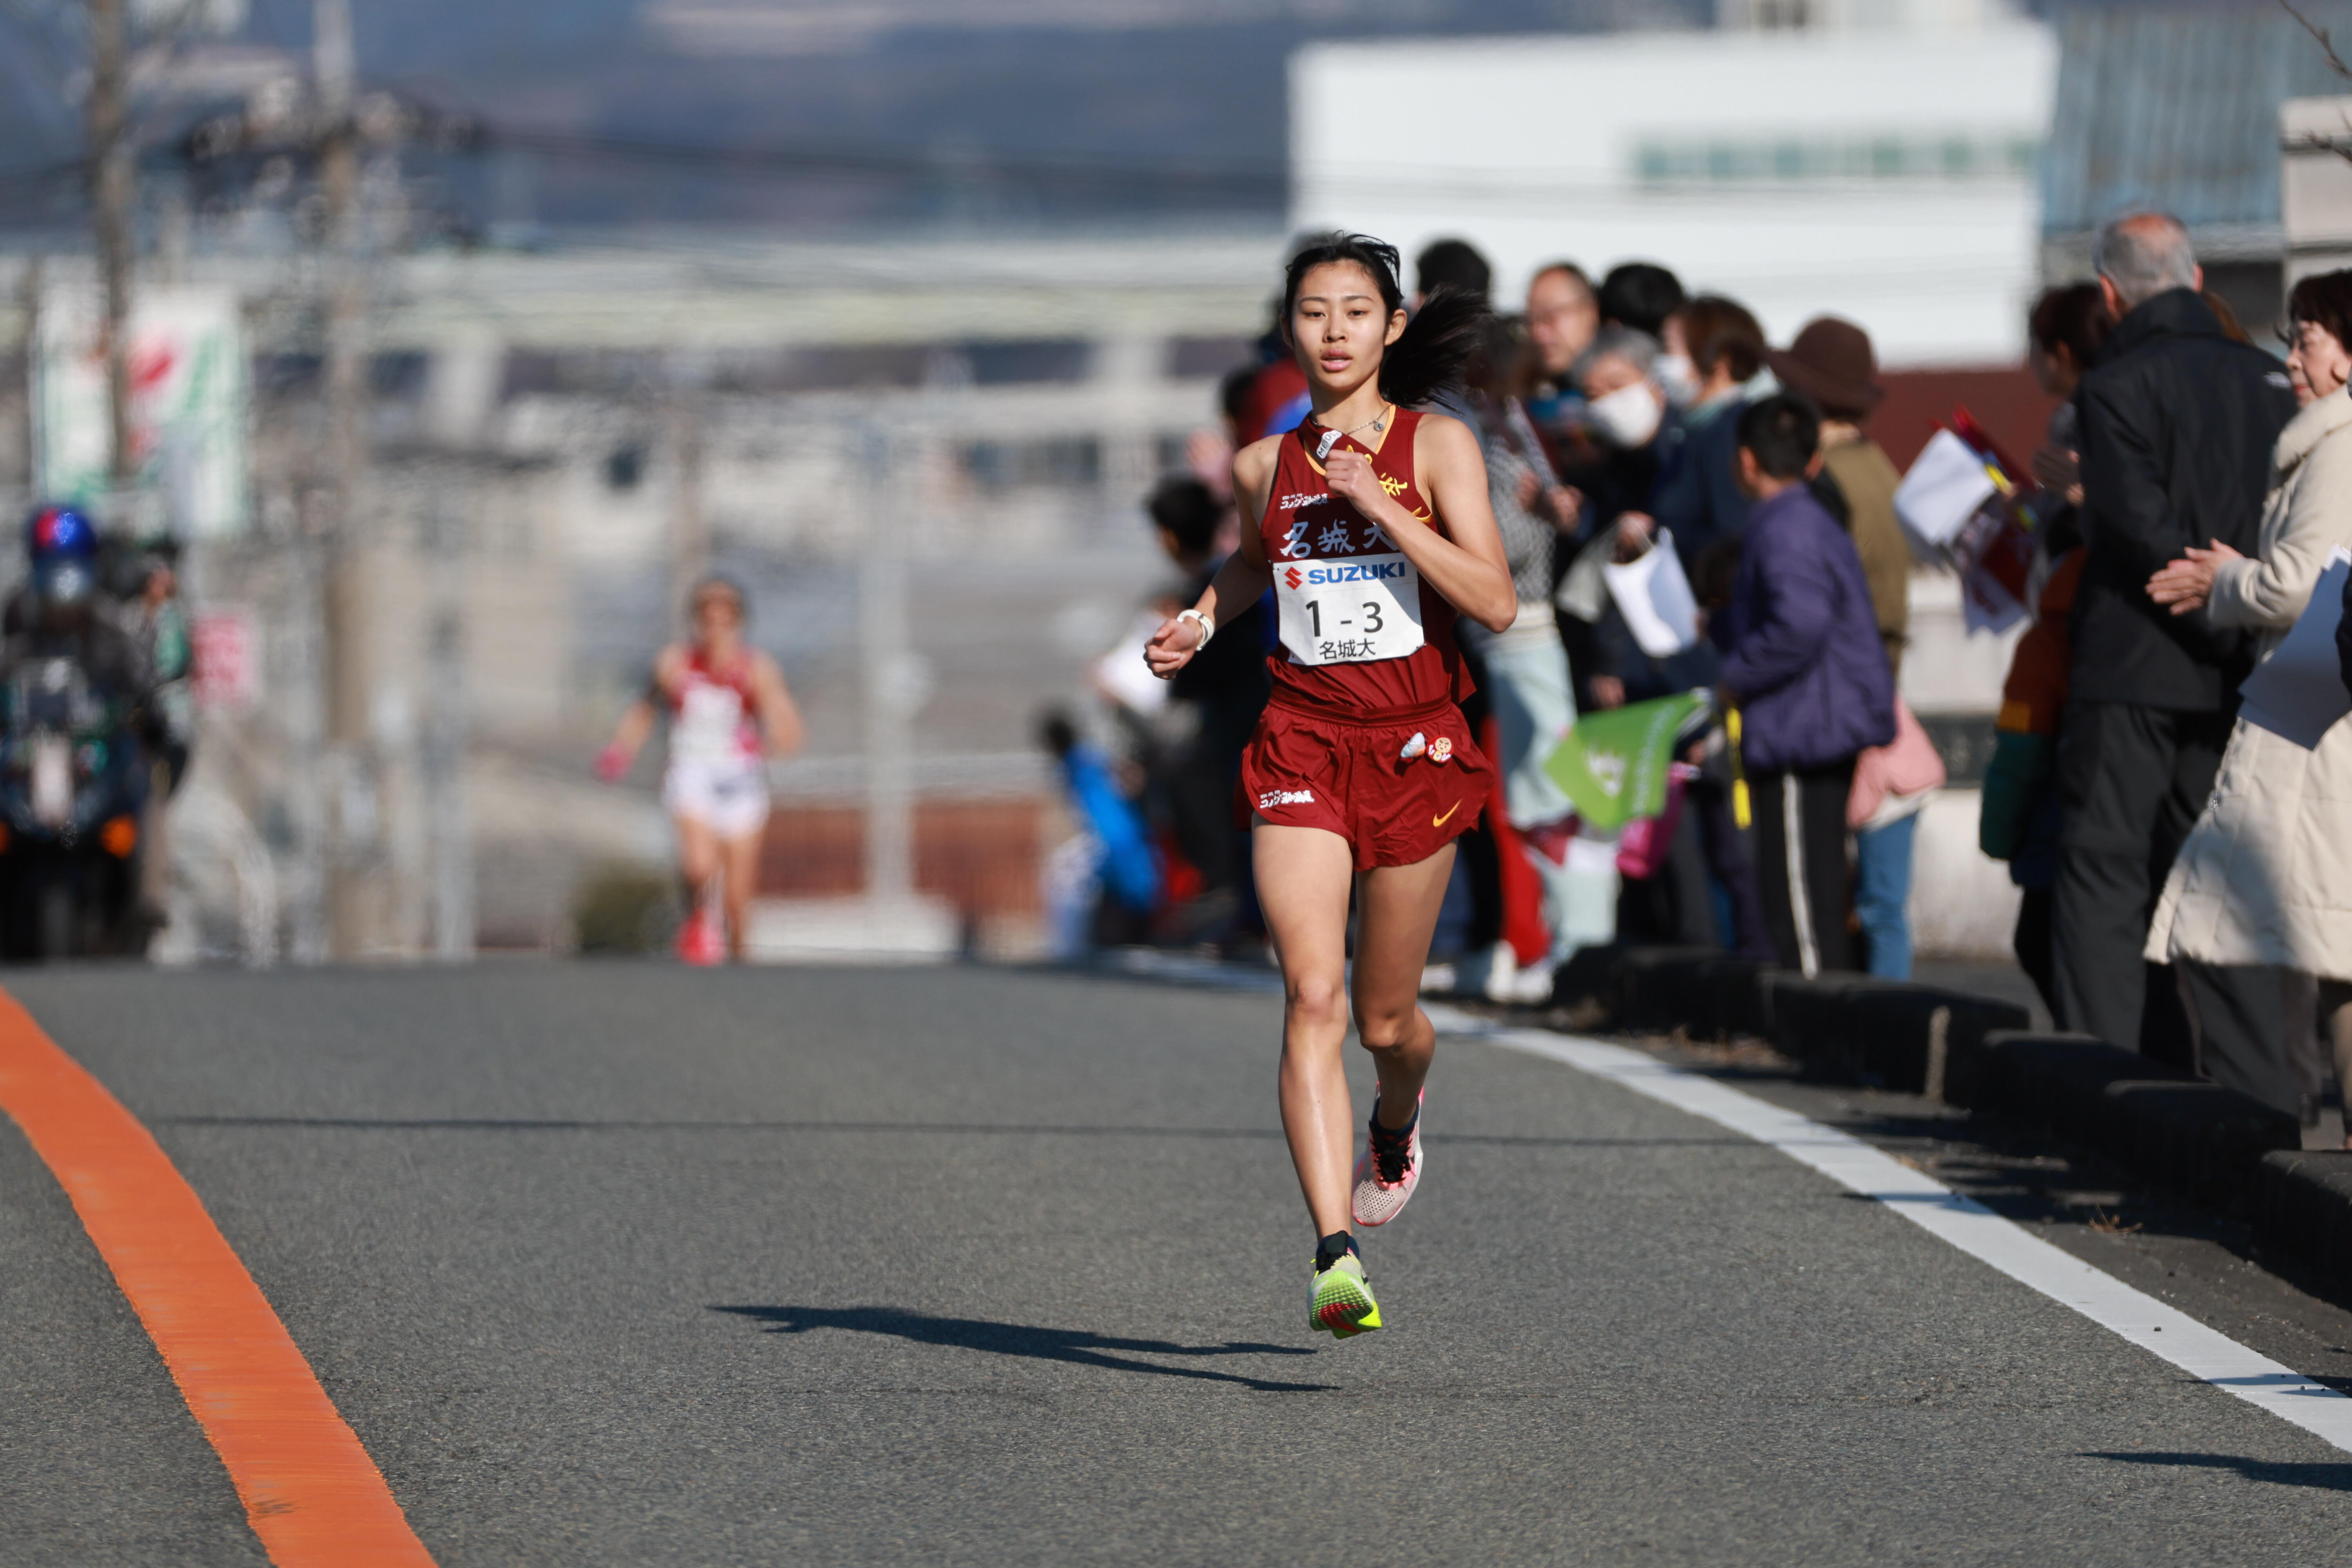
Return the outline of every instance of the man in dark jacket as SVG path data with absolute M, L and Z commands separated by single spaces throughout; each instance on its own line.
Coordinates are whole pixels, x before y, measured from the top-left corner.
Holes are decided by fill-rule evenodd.
M 2277 978 L 2266 972 L 2183 966 L 2182 983 L 2141 957 L 2155 897 L 2212 786 L 2254 648 L 2244 634 L 2214 627 L 2204 610 L 2176 616 L 2147 595 L 2147 579 L 2190 546 L 2221 542 L 2253 556 L 2276 437 L 2296 408 L 2279 362 L 2228 337 L 2200 293 L 2203 279 L 2181 224 L 2164 215 L 2140 214 L 2107 225 L 2094 259 L 2116 326 L 2077 389 L 2085 561 L 2073 613 L 2071 694 L 2055 763 L 2064 817 L 2053 908 L 2055 1015 L 2060 1025 L 2167 1059 L 2201 1058 L 2226 1078 L 2277 1055 L 2283 1029 Z
M 1807 400 L 1785 393 L 1753 404 L 1739 416 L 1738 470 L 1743 490 L 1753 500 L 1731 601 L 1711 629 L 1724 650 L 1718 701 L 1741 710 L 1741 753 L 1752 792 L 1758 874 L 1767 922 L 1782 963 L 1805 973 L 1860 967 L 1848 920 L 1850 881 L 1844 850 L 1847 805 L 1857 753 L 1895 738 L 1894 684 L 1862 565 L 1852 540 L 1809 490 L 1806 481 L 1819 465 L 1819 417 Z

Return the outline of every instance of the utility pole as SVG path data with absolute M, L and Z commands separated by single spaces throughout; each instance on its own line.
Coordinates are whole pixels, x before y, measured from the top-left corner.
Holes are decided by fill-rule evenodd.
M 327 772 L 341 808 L 326 876 L 330 948 L 335 957 L 355 957 L 368 945 L 367 872 L 382 814 L 369 733 L 371 697 L 367 568 L 360 525 L 364 447 L 364 343 L 357 215 L 358 171 L 354 55 L 349 0 L 313 0 L 314 74 L 320 141 L 320 174 L 328 256 L 324 367 L 328 426 L 323 479 L 325 563 L 326 741 L 331 763 Z
M 88 0 L 91 47 L 91 72 L 86 123 L 91 166 L 95 247 L 102 289 L 101 344 L 106 361 L 109 402 L 110 487 L 117 494 L 129 490 L 134 469 L 126 341 L 131 307 L 131 233 L 135 167 L 129 136 L 127 0 Z
M 892 435 L 877 418 L 862 422 L 853 437 L 860 464 L 866 526 L 859 571 L 859 630 L 865 680 L 866 893 L 872 919 L 902 918 L 914 895 L 912 752 L 911 721 L 923 674 L 911 656 L 906 565 L 898 512 L 906 499 L 891 482 Z
M 430 837 L 432 952 L 444 962 L 466 962 L 474 958 L 477 920 L 473 853 L 465 775 L 468 732 L 464 630 L 465 532 L 457 524 L 457 503 L 446 482 L 436 485 L 429 513 L 431 601 L 425 727 L 421 758 Z
M 21 278 L 20 295 L 22 390 L 24 411 L 22 436 L 25 456 L 25 500 L 29 503 L 37 503 L 41 468 L 39 443 L 44 423 L 37 402 L 41 390 L 39 358 L 42 347 L 41 316 L 44 278 L 44 259 L 37 252 L 28 258 Z
M 684 614 L 688 595 L 710 568 L 710 538 L 704 493 L 706 388 L 708 380 L 703 355 L 673 352 L 666 364 L 669 393 L 670 443 L 676 465 L 670 534 L 669 617 Z

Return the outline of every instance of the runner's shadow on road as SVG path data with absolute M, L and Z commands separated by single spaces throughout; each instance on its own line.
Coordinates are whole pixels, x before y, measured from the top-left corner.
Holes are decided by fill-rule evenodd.
M 2340 1491 L 2352 1491 L 2352 1462 L 2288 1462 L 2260 1460 L 2245 1457 L 2204 1453 L 2142 1452 L 2091 1452 L 2079 1456 L 2132 1464 L 2233 1470 L 2245 1479 L 2279 1484 Z
M 1112 1355 L 1111 1352 L 1192 1357 L 1239 1355 L 1313 1355 L 1311 1348 L 1235 1342 L 1206 1346 L 1182 1345 L 1171 1342 L 1112 1338 L 1088 1331 L 937 1316 L 906 1310 L 874 1306 L 834 1309 L 781 1306 L 715 1306 L 711 1310 L 766 1323 L 765 1332 L 796 1334 L 821 1328 L 878 1334 L 922 1343 L 1157 1375 L 1234 1384 L 1265 1392 L 1322 1392 L 1337 1385 L 1269 1380 L 1196 1367 L 1172 1367 Z

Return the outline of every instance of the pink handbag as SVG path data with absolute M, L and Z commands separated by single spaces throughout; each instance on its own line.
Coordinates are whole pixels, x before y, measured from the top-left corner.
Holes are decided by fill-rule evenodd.
M 1644 881 L 1663 870 L 1683 807 L 1687 783 L 1699 775 L 1699 769 L 1678 762 L 1670 765 L 1663 807 L 1658 816 L 1633 820 L 1621 831 L 1616 865 L 1622 877 Z

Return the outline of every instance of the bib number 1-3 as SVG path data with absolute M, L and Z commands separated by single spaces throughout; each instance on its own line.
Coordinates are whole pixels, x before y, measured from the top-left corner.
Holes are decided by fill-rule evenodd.
M 1375 661 L 1406 657 L 1423 646 L 1418 570 L 1401 553 L 1278 563 L 1274 568 L 1280 639 L 1297 662 L 1310 666 Z

